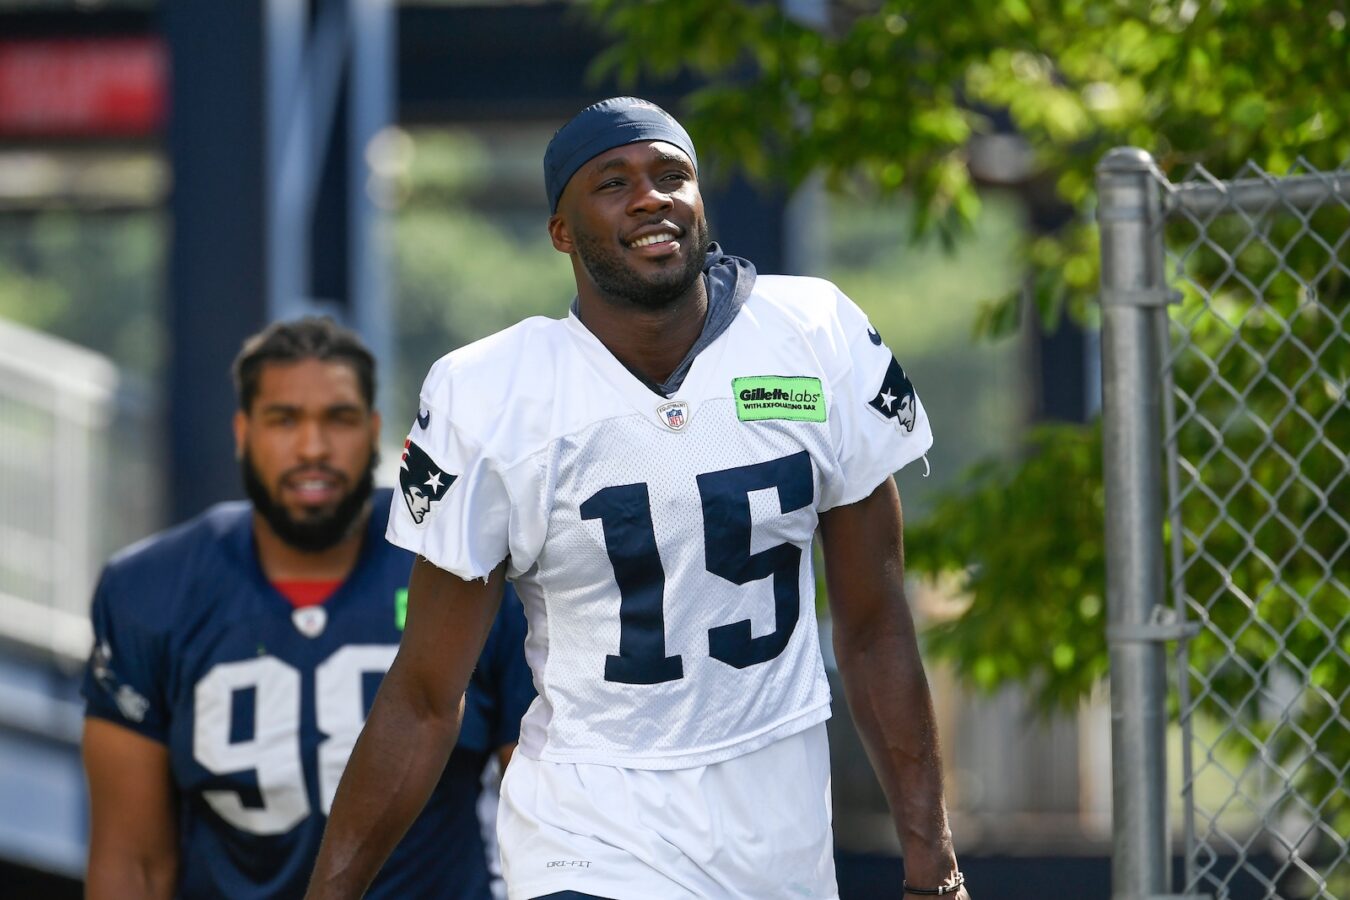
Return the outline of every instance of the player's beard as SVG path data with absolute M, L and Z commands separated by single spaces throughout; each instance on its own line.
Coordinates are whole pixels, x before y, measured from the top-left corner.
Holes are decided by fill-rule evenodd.
M 328 514 L 321 514 L 301 520 L 295 518 L 274 496 L 263 481 L 252 460 L 249 450 L 245 448 L 241 461 L 241 471 L 245 490 L 255 509 L 282 541 L 301 552 L 318 553 L 333 547 L 349 535 L 362 515 L 373 492 L 374 471 L 378 463 L 378 455 L 373 449 L 368 466 L 352 488 Z
M 701 275 L 709 239 L 706 219 L 699 217 L 684 236 L 689 239 L 687 255 L 682 266 L 666 269 L 651 277 L 641 276 L 624 262 L 621 256 L 590 234 L 575 232 L 574 238 L 578 256 L 597 287 L 606 295 L 645 309 L 656 310 L 664 309 L 685 295 L 696 279 Z

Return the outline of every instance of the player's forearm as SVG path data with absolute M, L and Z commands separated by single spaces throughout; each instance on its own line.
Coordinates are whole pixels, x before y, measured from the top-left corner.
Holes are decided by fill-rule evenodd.
M 905 858 L 906 879 L 913 885 L 940 884 L 955 871 L 956 864 L 943 793 L 943 779 L 935 717 L 928 686 L 912 631 L 902 623 L 882 622 L 873 627 L 835 632 L 836 653 L 851 713 L 889 804 Z
M 443 771 L 458 734 L 460 709 L 438 710 L 419 700 L 415 692 L 399 684 L 396 669 L 391 671 L 376 700 L 341 779 L 308 892 L 310 900 L 331 900 L 360 897 L 423 807 Z
M 91 853 L 85 881 L 85 897 L 89 900 L 121 900 L 130 896 L 147 900 L 171 900 L 176 886 L 177 858 L 155 858 L 95 851 Z

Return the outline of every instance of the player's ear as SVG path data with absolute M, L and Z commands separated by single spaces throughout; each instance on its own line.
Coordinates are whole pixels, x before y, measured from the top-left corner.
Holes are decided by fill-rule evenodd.
M 248 419 L 243 410 L 236 410 L 232 421 L 232 425 L 235 441 L 235 453 L 236 459 L 242 459 L 244 454 L 244 448 L 246 444 L 247 431 L 248 427 Z
M 559 252 L 571 255 L 575 250 L 575 245 L 569 228 L 562 214 L 556 213 L 548 219 L 547 228 L 554 248 Z
M 370 417 L 370 428 L 373 447 L 378 448 L 379 437 L 382 424 L 382 419 L 379 411 L 372 411 Z

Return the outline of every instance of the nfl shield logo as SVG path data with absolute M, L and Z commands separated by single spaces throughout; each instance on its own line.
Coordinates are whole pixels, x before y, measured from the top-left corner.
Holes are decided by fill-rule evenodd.
M 292 616 L 293 623 L 299 632 L 309 638 L 314 638 L 322 634 L 326 626 L 327 616 L 326 610 L 322 606 L 314 605 L 297 608 L 293 611 Z
M 669 429 L 676 431 L 682 430 L 688 420 L 688 404 L 683 401 L 676 401 L 660 406 L 657 411 L 660 419 Z

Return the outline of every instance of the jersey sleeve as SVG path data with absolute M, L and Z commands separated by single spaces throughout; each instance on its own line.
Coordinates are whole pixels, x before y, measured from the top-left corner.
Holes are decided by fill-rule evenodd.
M 546 532 L 545 491 L 537 458 L 531 454 L 540 444 L 533 433 L 547 417 L 549 395 L 533 389 L 539 382 L 548 383 L 548 371 L 520 361 L 547 356 L 547 350 L 529 342 L 533 331 L 527 322 L 448 354 L 431 367 L 419 396 L 419 410 L 402 451 L 387 533 L 390 542 L 418 554 L 440 568 L 467 580 L 484 578 L 505 559 L 509 560 L 507 575 L 515 577 L 534 565 Z
M 386 538 L 392 543 L 418 554 L 439 567 L 464 579 L 484 578 L 507 556 L 510 501 L 504 484 L 491 459 L 447 421 L 445 413 L 422 398 L 418 418 L 402 448 L 398 476 L 398 490 L 393 497 Z
M 162 633 L 136 615 L 129 589 L 110 569 L 105 569 L 96 588 L 91 610 L 94 644 L 84 675 L 82 690 L 86 703 L 86 715 L 111 721 L 160 742 L 168 741 L 169 711 L 162 679 L 164 644 Z
M 843 477 L 825 489 L 821 510 L 849 504 L 865 499 L 885 478 L 923 456 L 931 448 L 933 439 L 928 416 L 911 381 L 879 333 L 852 300 L 837 290 L 836 344 L 843 352 L 842 358 L 835 360 L 836 373 L 832 380 L 834 398 L 831 433 Z
M 493 433 L 491 423 L 485 424 L 471 385 L 456 385 L 453 378 L 434 369 L 421 393 L 419 411 L 400 457 L 398 490 L 394 496 L 386 535 L 392 543 L 422 556 L 437 566 L 466 580 L 485 578 L 503 559 L 513 559 L 512 573 L 530 567 L 541 539 L 539 510 L 540 493 L 531 479 L 531 465 L 504 458 L 513 448 L 502 448 L 502 435 Z M 518 508 L 515 498 L 523 495 L 525 508 Z M 448 410 L 462 410 L 458 421 Z

